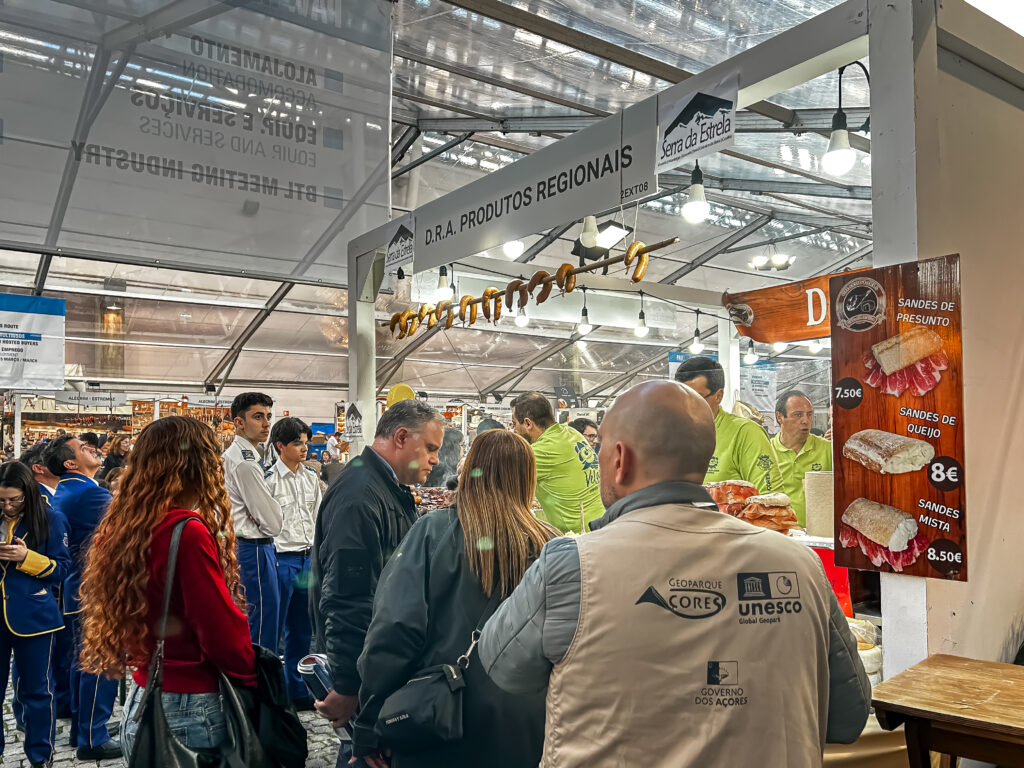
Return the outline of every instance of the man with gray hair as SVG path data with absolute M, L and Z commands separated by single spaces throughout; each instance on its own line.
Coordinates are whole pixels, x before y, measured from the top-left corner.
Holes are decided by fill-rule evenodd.
M 337 728 L 345 725 L 357 709 L 360 678 L 356 666 L 371 618 L 374 594 L 383 568 L 417 518 L 416 505 L 409 486 L 424 482 L 438 461 L 438 452 L 443 442 L 444 418 L 438 411 L 420 400 L 400 401 L 386 411 L 378 423 L 373 444 L 349 462 L 344 471 L 330 487 L 323 500 L 315 529 L 312 557 L 311 612 L 314 623 L 314 647 L 326 654 L 332 671 L 333 690 L 324 701 L 315 702 L 317 710 Z

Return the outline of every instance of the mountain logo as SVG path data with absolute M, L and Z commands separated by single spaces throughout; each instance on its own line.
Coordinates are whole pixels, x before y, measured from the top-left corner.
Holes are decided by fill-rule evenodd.
M 414 253 L 414 233 L 404 225 L 399 225 L 394 235 L 387 246 L 385 264 L 387 268 L 412 261 Z
M 734 105 L 733 101 L 704 93 L 698 92 L 683 108 L 667 127 L 664 133 L 666 137 L 670 135 L 681 126 L 689 126 L 694 119 L 699 123 L 713 119 L 721 112 L 731 113 Z
M 721 612 L 726 605 L 726 596 L 714 590 L 691 588 L 674 588 L 669 590 L 669 596 L 665 598 L 653 585 L 648 587 L 634 605 L 652 604 L 662 608 L 679 617 L 689 619 L 704 619 L 709 618 Z

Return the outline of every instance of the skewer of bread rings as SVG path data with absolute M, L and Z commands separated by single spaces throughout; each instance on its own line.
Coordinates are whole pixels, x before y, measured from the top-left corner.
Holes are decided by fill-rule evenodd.
M 640 282 L 646 273 L 650 253 L 678 242 L 678 238 L 671 238 L 648 246 L 639 241 L 634 241 L 623 254 L 579 267 L 566 263 L 562 264 L 553 276 L 545 270 L 536 271 L 529 281 L 518 279 L 510 281 L 504 290 L 488 286 L 482 297 L 462 296 L 458 306 L 458 318 L 464 324 L 473 325 L 477 320 L 478 307 L 482 307 L 484 318 L 496 323 L 502 314 L 502 303 L 511 312 L 518 294 L 519 307 L 523 307 L 539 287 L 536 299 L 538 305 L 546 301 L 556 284 L 563 293 L 571 293 L 576 287 L 576 276 L 623 262 L 628 270 L 635 263 L 630 279 L 634 283 Z M 435 307 L 424 303 L 418 310 L 410 309 L 394 313 L 388 324 L 393 335 L 397 329 L 399 339 L 412 336 L 425 318 L 429 329 L 442 322 L 445 330 L 451 328 L 455 317 L 455 308 L 451 301 L 443 300 Z

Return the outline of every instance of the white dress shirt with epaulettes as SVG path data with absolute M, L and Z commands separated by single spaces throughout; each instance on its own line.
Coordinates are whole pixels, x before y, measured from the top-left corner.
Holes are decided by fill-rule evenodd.
M 226 487 L 228 492 L 236 536 L 249 539 L 270 538 L 280 535 L 283 524 L 283 514 L 280 506 L 267 486 L 266 474 L 260 462 L 256 447 L 239 434 L 223 454 Z
M 278 459 L 267 477 L 267 484 L 273 496 L 280 506 L 283 514 L 283 526 L 281 532 L 275 539 L 275 547 L 278 552 L 299 552 L 312 547 L 316 520 L 321 501 L 321 492 L 318 474 L 304 465 L 300 464 L 297 471 L 292 472 L 282 460 Z

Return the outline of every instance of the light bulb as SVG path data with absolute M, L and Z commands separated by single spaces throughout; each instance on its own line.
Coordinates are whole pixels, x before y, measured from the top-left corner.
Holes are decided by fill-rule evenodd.
M 447 278 L 441 277 L 435 293 L 435 302 L 452 299 L 454 295 L 454 291 L 451 285 L 447 283 Z
M 520 240 L 512 240 L 504 244 L 502 248 L 505 256 L 510 259 L 517 259 L 525 250 L 525 244 Z
M 640 310 L 637 324 L 634 329 L 635 336 L 639 338 L 644 338 L 649 334 L 650 330 L 645 321 L 645 314 L 643 310 Z
M 812 353 L 817 353 L 821 351 L 823 347 L 820 341 L 814 340 L 807 345 L 807 349 Z
M 752 257 L 751 261 L 751 265 L 755 268 L 762 268 L 768 263 L 769 259 L 767 255 L 763 254 L 759 254 Z
M 757 363 L 759 359 L 759 357 L 755 349 L 753 340 L 751 339 L 748 344 L 747 352 L 744 356 L 744 363 L 748 365 L 753 365 Z
M 693 354 L 698 355 L 704 351 L 705 347 L 700 337 L 699 331 L 695 331 L 693 341 L 688 349 Z
M 775 342 L 773 345 L 773 350 L 777 353 L 781 353 L 787 350 L 788 346 L 787 342 Z
M 521 328 L 526 327 L 529 323 L 529 319 L 525 312 L 524 308 L 520 307 L 518 312 L 515 317 L 514 321 L 516 326 Z
M 593 328 L 589 320 L 588 310 L 585 306 L 582 310 L 580 320 L 577 326 L 577 333 L 581 335 L 589 334 Z
M 826 173 L 836 177 L 846 175 L 854 166 L 856 159 L 856 153 L 850 146 L 846 115 L 840 108 L 833 117 L 832 128 L 828 149 L 822 158 L 822 165 Z
M 581 245 L 585 248 L 594 248 L 597 244 L 598 231 L 595 216 L 586 216 L 583 221 L 583 227 L 579 238 Z
M 682 216 L 689 224 L 698 224 L 706 220 L 710 213 L 710 206 L 706 199 L 703 182 L 703 174 L 697 162 L 691 176 L 691 184 L 688 190 L 688 199 L 682 208 Z
M 789 263 L 790 257 L 784 253 L 780 253 L 776 252 L 771 256 L 771 261 L 774 266 L 779 267 L 785 266 Z

